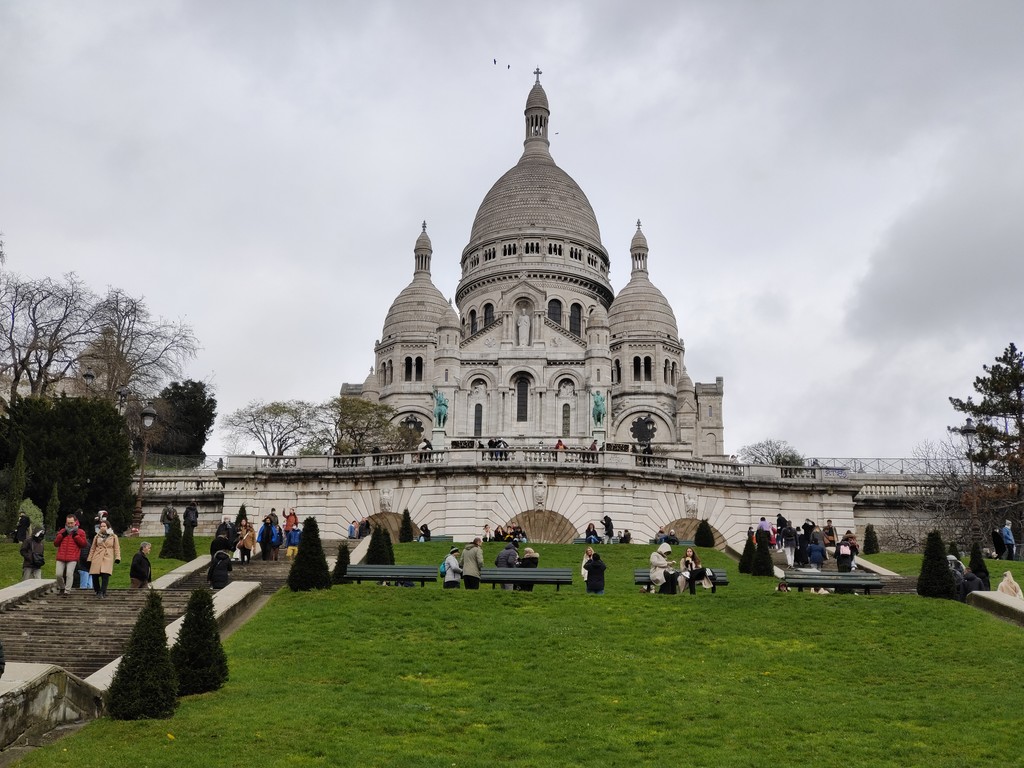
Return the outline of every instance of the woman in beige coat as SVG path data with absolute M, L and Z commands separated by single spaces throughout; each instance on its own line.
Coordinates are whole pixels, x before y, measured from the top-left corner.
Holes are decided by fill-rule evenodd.
M 92 576 L 93 584 L 97 597 L 106 598 L 108 582 L 114 565 L 120 563 L 121 556 L 118 538 L 110 529 L 106 520 L 101 520 L 98 531 L 93 540 L 89 556 L 90 565 L 89 572 Z

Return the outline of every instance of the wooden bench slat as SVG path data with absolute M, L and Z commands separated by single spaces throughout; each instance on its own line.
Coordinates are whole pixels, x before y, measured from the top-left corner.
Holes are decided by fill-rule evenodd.
M 423 587 L 427 581 L 436 582 L 439 576 L 437 568 L 433 566 L 372 565 L 350 565 L 346 572 L 346 580 L 355 581 L 360 584 L 362 580 L 385 581 L 418 581 Z
M 884 584 L 880 576 L 875 574 L 835 573 L 803 572 L 788 572 L 784 579 L 791 587 L 795 586 L 800 593 L 804 587 L 813 588 L 830 588 L 861 589 L 868 595 L 872 589 L 882 589 Z
M 572 585 L 573 579 L 573 569 L 557 568 L 484 568 L 481 572 L 480 580 L 482 584 L 487 583 L 494 585 L 506 583 L 519 584 L 554 584 L 557 592 L 561 585 Z
M 726 569 L 714 568 L 709 568 L 714 575 L 714 582 L 716 586 L 727 586 L 729 582 Z M 636 569 L 634 572 L 634 584 L 641 585 L 651 585 L 649 569 Z

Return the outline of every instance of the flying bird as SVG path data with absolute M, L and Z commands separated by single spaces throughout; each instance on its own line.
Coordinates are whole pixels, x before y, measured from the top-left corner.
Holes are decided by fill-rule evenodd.
M 496 65 L 496 57 L 494 60 L 494 65 Z

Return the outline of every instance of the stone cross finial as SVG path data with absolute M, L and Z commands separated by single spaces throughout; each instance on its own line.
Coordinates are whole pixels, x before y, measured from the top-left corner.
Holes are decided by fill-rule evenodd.
M 637 225 L 638 231 L 641 227 L 641 222 L 639 218 L 637 221 Z
M 427 225 L 426 221 L 424 220 L 422 224 L 422 231 L 425 233 Z
M 536 84 L 539 84 L 539 77 L 542 73 L 542 72 L 539 68 L 539 67 L 534 70 L 533 74 L 535 74 L 536 78 Z

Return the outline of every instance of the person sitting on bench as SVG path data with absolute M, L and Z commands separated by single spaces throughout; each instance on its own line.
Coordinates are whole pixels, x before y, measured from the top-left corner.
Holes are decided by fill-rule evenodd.
M 682 574 L 673 568 L 675 561 L 667 559 L 671 554 L 671 546 L 667 543 L 662 543 L 650 556 L 650 578 L 652 587 L 657 587 L 658 593 L 675 594 L 680 593 L 679 582 Z
M 710 588 L 713 594 L 716 590 L 713 573 L 710 569 L 703 567 L 699 556 L 693 549 L 688 547 L 685 552 L 683 576 L 686 577 L 689 587 L 689 591 L 691 595 L 695 595 L 695 587 L 699 580 L 705 589 Z

